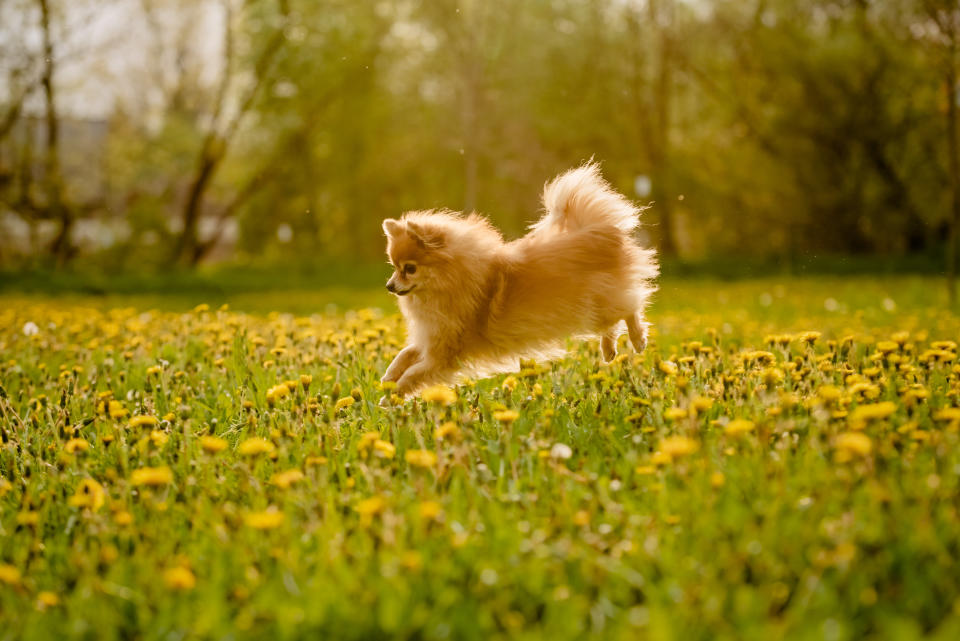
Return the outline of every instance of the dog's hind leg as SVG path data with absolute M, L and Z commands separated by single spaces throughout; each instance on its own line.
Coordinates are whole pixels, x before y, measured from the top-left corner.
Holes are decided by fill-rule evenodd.
M 643 320 L 640 312 L 636 312 L 625 318 L 627 326 L 629 337 L 632 344 L 637 353 L 642 352 L 646 347 L 648 340 L 649 323 Z
M 617 338 L 616 325 L 605 332 L 601 337 L 601 355 L 604 362 L 610 362 L 617 355 L 616 346 Z

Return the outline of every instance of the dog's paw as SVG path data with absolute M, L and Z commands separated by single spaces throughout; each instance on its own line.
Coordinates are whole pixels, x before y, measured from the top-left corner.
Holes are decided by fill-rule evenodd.
M 601 355 L 604 362 L 610 362 L 616 357 L 616 341 L 611 335 L 604 335 L 601 339 Z
M 648 332 L 647 327 L 644 327 L 640 338 L 634 346 L 637 353 L 642 353 L 646 349 L 648 341 Z

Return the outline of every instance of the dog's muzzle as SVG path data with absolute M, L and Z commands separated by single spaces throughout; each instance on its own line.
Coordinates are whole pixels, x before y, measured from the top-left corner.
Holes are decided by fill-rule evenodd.
M 389 292 L 399 296 L 404 296 L 410 293 L 416 287 L 415 285 L 406 290 L 402 290 L 398 289 L 395 283 L 391 280 L 386 283 L 386 288 Z

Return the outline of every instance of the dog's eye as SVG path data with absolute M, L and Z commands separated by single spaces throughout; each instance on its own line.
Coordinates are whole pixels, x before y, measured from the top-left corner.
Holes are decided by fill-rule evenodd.
M 417 269 L 416 265 L 412 264 L 406 264 L 403 268 L 404 273 L 407 275 L 411 275 L 415 273 Z

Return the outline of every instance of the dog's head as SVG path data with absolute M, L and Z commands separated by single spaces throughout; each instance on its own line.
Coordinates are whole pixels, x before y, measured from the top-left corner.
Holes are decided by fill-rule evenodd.
M 429 221 L 404 219 L 384 219 L 382 226 L 387 238 L 387 253 L 394 272 L 386 284 L 387 290 L 399 296 L 403 296 L 415 291 L 421 291 L 431 288 L 441 276 L 436 269 L 444 259 L 443 250 L 446 244 L 445 230 L 440 225 L 432 225 Z

